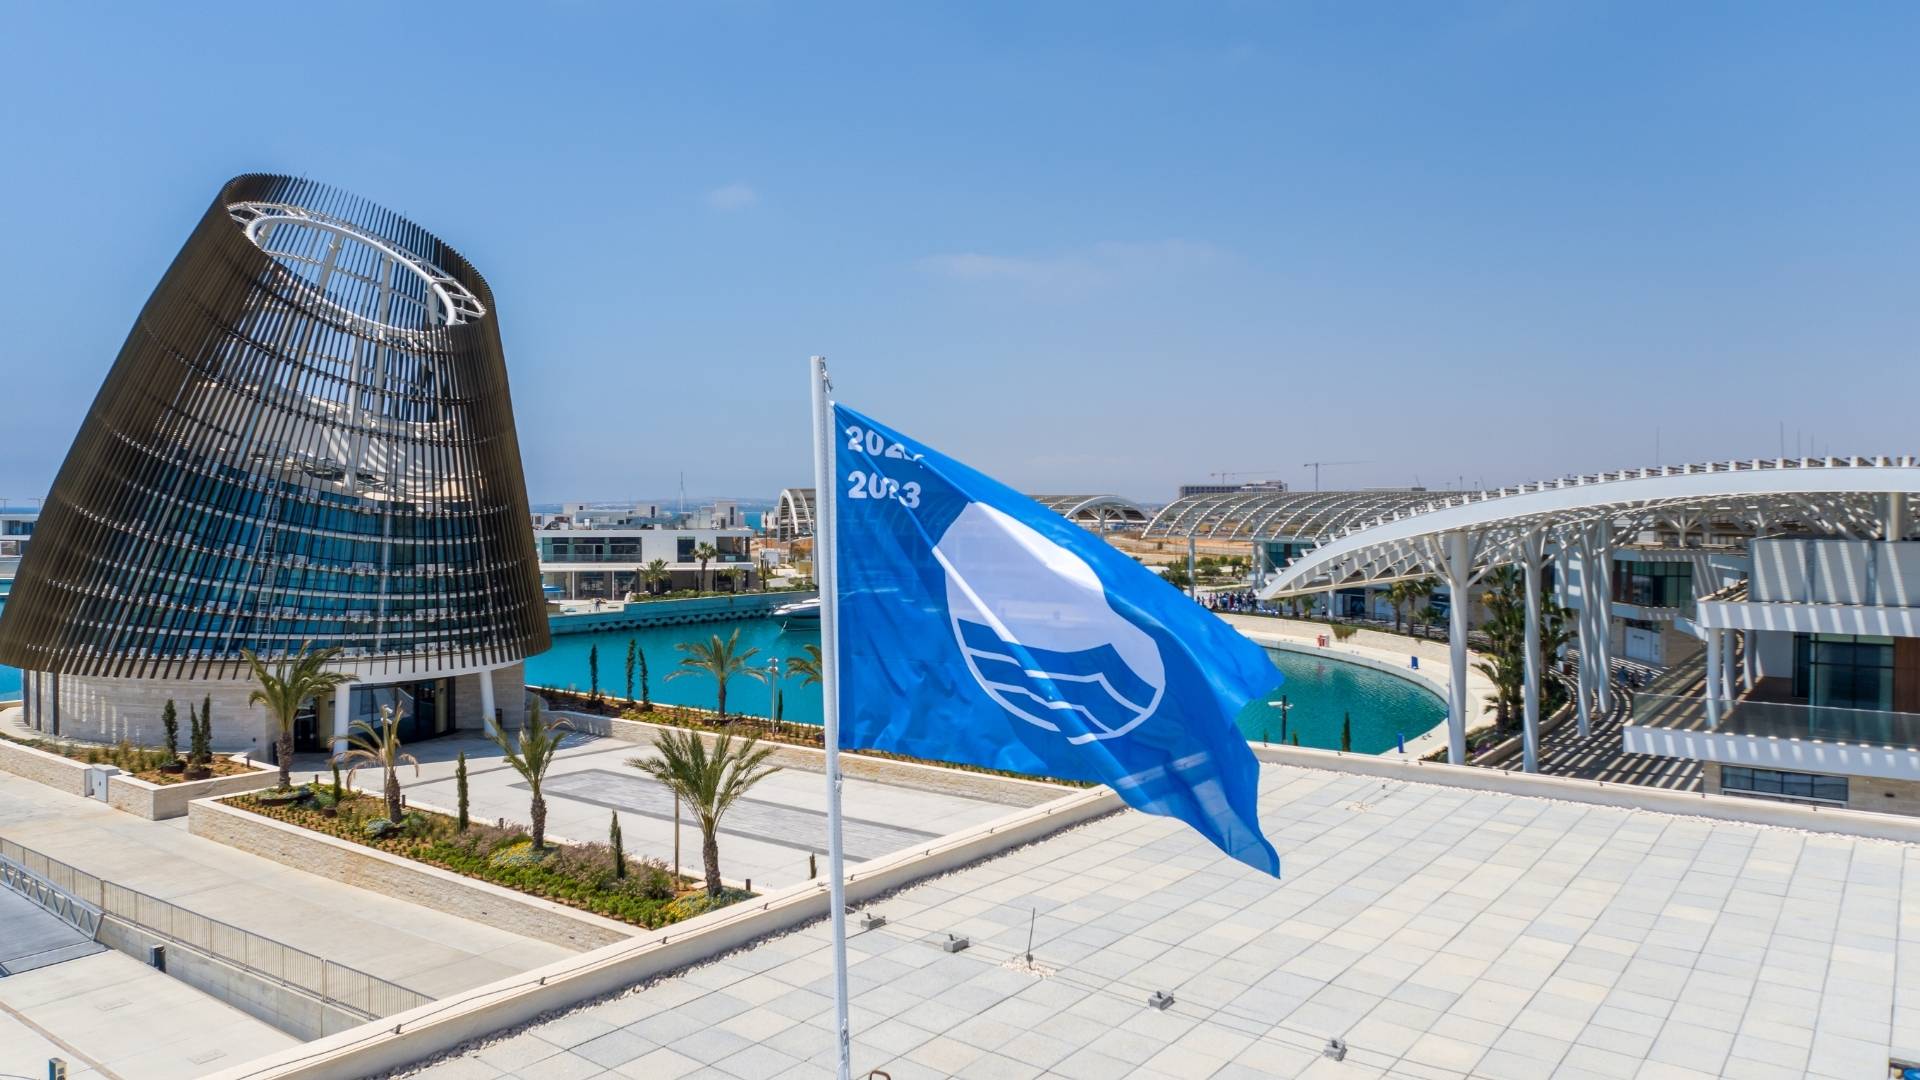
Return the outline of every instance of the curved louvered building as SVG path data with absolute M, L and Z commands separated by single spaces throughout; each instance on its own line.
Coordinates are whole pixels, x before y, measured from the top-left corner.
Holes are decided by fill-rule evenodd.
M 140 313 L 61 467 L 0 620 L 0 663 L 23 668 L 27 722 L 72 737 L 157 743 L 163 702 L 177 700 L 184 730 L 187 704 L 212 696 L 216 746 L 269 750 L 265 716 L 244 703 L 252 684 L 241 649 L 275 657 L 309 644 L 341 647 L 338 665 L 357 681 L 303 724 L 301 743 L 311 747 L 387 702 L 400 705 L 413 738 L 479 726 L 496 711 L 513 723 L 521 707 L 520 661 L 549 644 L 494 299 L 483 277 L 452 248 L 405 218 L 334 188 L 298 178 L 248 174 L 222 188 Z

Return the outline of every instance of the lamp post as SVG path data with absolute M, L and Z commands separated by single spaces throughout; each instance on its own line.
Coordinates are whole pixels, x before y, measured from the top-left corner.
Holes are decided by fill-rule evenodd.
M 1268 701 L 1269 705 L 1279 708 L 1281 715 L 1281 741 L 1284 746 L 1288 740 L 1288 717 L 1291 707 L 1288 697 L 1284 694 L 1276 701 Z

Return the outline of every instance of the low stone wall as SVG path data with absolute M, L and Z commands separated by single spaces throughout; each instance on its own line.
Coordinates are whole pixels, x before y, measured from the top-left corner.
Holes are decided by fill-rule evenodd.
M 192 800 L 263 789 L 277 783 L 277 770 L 248 761 L 252 768 L 248 773 L 163 785 L 140 780 L 110 765 L 93 765 L 50 752 L 0 738 L 0 769 L 73 795 L 86 797 L 86 774 L 91 768 L 106 771 L 106 803 L 115 809 L 154 821 L 185 816 Z
M 825 916 L 829 908 L 826 882 L 803 883 L 614 945 L 561 961 L 214 1074 L 209 1080 L 349 1080 L 399 1068 L 470 1040 L 691 965 Z M 1094 787 L 940 839 L 931 844 L 864 863 L 848 872 L 844 888 L 850 905 L 869 901 L 924 879 L 965 866 L 1121 809 L 1121 799 L 1109 789 Z
M 841 771 L 846 777 L 1012 806 L 1031 807 L 1050 802 L 1075 789 L 1042 781 L 1000 776 L 846 752 L 840 755 Z M 566 718 L 576 730 L 641 744 L 652 744 L 661 732 L 687 730 L 660 724 L 557 710 L 554 715 Z M 768 742 L 775 749 L 770 762 L 784 768 L 820 773 L 825 772 L 825 752 L 821 749 Z M 699 732 L 710 744 L 718 737 L 711 732 Z
M 224 776 L 165 785 L 152 783 L 123 773 L 117 773 L 108 778 L 107 803 L 118 810 L 153 820 L 171 819 L 187 815 L 189 805 L 193 800 L 261 790 L 278 784 L 278 768 L 250 762 L 251 771 L 246 774 Z
M 7 740 L 0 740 L 0 769 L 70 794 L 86 796 L 85 777 L 88 766 L 57 754 L 37 749 Z
M 311 873 L 530 938 L 581 951 L 628 940 L 646 930 L 352 842 L 294 826 L 205 798 L 189 804 L 189 830 L 196 835 Z

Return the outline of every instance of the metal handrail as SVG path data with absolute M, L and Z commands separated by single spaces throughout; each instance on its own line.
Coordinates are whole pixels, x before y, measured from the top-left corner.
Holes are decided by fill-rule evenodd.
M 0 885 L 22 896 L 68 924 L 91 940 L 97 936 L 101 917 L 100 911 L 31 871 L 18 862 L 0 855 Z

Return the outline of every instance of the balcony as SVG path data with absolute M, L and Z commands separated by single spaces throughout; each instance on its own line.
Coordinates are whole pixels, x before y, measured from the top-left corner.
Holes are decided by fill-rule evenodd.
M 1632 716 L 1621 733 L 1624 751 L 1775 769 L 1920 780 L 1920 713 L 1813 706 L 1782 699 L 1778 680 L 1767 680 L 1723 705 L 1718 725 L 1709 725 L 1702 671 L 1673 672 L 1649 690 L 1634 694 Z

